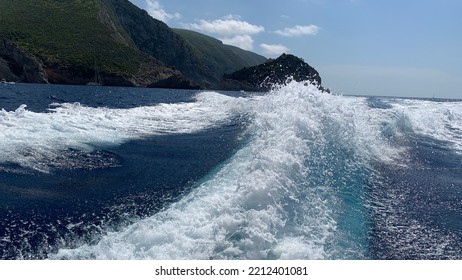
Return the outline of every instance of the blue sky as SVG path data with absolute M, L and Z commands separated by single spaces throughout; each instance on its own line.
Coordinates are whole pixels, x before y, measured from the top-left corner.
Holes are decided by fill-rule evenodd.
M 288 0 L 281 1 L 261 0 L 235 0 L 231 1 L 217 0 L 130 0 L 135 4 L 149 12 L 152 16 L 165 22 L 171 27 L 191 29 L 217 38 L 228 44 L 232 44 L 269 57 L 276 57 L 283 52 L 297 55 L 319 71 L 323 80 L 323 84 L 339 94 L 462 98 L 462 1 L 456 0 Z

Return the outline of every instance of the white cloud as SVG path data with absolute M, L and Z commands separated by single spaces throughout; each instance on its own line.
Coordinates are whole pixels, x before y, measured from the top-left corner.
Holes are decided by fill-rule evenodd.
M 318 26 L 314 25 L 310 25 L 304 26 L 297 25 L 295 26 L 290 28 L 286 28 L 282 30 L 279 30 L 275 31 L 276 34 L 287 37 L 294 37 L 306 35 L 317 35 L 317 32 L 318 34 L 320 28 Z
M 264 27 L 256 25 L 251 24 L 245 21 L 240 20 L 238 17 L 229 15 L 223 18 L 210 21 L 205 20 L 201 20 L 197 23 L 187 24 L 187 27 L 193 29 L 214 34 L 217 34 L 228 37 L 238 35 L 247 35 L 256 34 L 264 31 Z
M 182 17 L 179 13 L 175 13 L 171 14 L 166 12 L 160 4 L 159 1 L 153 0 L 146 0 L 146 5 L 147 5 L 146 9 L 149 15 L 150 15 L 154 18 L 164 22 L 167 22 L 172 19 L 178 19 Z
M 260 44 L 260 46 L 265 54 L 271 56 L 273 55 L 278 56 L 289 51 L 289 50 L 286 46 L 279 44 L 272 44 L 274 45 L 266 44 Z
M 221 40 L 226 44 L 233 45 L 246 50 L 252 50 L 254 41 L 251 36 L 265 31 L 264 26 L 255 25 L 243 20 L 238 16 L 233 15 L 229 15 L 220 19 L 210 20 L 199 20 L 198 22 L 194 23 L 185 24 L 185 28 L 193 29 L 202 32 L 219 35 Z
M 225 44 L 236 46 L 242 49 L 247 50 L 253 50 L 253 38 L 249 35 L 237 35 L 233 37 L 223 38 L 221 38 L 222 42 Z

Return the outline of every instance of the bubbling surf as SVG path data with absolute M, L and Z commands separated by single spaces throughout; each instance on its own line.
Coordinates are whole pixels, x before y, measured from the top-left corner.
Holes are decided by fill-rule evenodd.
M 48 113 L 39 113 L 28 111 L 26 105 L 22 105 L 14 111 L 8 112 L 2 109 L 0 113 L 0 163 L 14 164 L 40 172 L 50 172 L 50 169 L 66 165 L 67 157 L 60 156 L 71 149 L 89 153 L 95 150 L 107 147 L 120 145 L 126 142 L 155 135 L 178 134 L 187 134 L 222 125 L 226 125 L 238 109 L 240 100 L 210 92 L 210 98 L 206 99 L 202 98 L 205 93 L 201 93 L 197 95 L 197 102 L 170 104 L 160 104 L 156 106 L 147 106 L 125 109 L 95 108 L 84 106 L 79 103 L 52 103 Z M 217 102 L 225 103 L 230 102 L 235 103 L 223 107 L 216 113 Z

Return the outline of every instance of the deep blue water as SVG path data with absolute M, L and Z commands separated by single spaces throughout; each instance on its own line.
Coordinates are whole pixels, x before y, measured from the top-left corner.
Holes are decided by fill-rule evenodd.
M 335 96 L 319 92 L 314 87 L 293 83 L 266 95 L 254 95 L 246 93 L 47 85 L 0 85 L 0 235 L 0 259 L 398 259 L 462 259 L 462 101 Z

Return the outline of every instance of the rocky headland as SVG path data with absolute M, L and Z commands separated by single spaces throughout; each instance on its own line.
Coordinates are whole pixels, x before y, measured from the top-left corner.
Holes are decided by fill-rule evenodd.
M 261 91 L 269 90 L 274 84 L 283 84 L 289 79 L 314 83 L 321 88 L 321 79 L 318 72 L 301 59 L 289 54 L 283 54 L 278 59 L 269 60 L 260 55 L 224 44 L 219 40 L 190 30 L 172 29 L 164 23 L 153 18 L 145 11 L 139 8 L 127 0 L 90 0 L 86 1 L 26 0 L 0 1 L 0 80 L 13 82 L 75 84 L 79 85 L 92 84 L 103 85 L 195 89 L 202 88 L 226 90 L 238 90 Z

